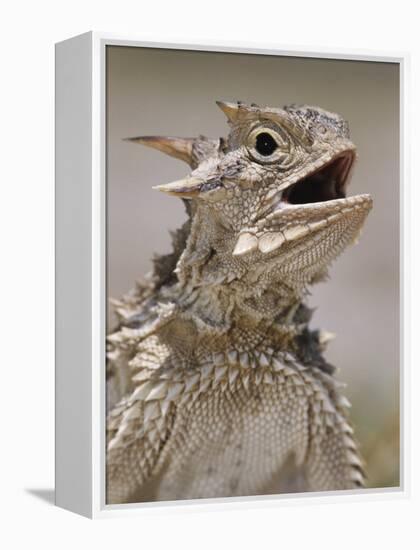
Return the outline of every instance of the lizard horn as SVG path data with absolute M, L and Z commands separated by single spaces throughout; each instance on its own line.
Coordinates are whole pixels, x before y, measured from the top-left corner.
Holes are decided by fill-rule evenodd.
M 141 144 L 158 150 L 170 156 L 185 162 L 191 166 L 193 162 L 192 156 L 193 150 L 193 144 L 196 138 L 166 137 L 162 136 L 141 136 L 137 137 L 124 138 L 128 141 Z
M 237 103 L 220 101 L 216 101 L 217 106 L 222 110 L 230 122 L 234 122 L 237 120 L 241 103 L 239 102 Z
M 189 177 L 179 180 L 166 184 L 159 185 L 153 187 L 153 189 L 161 191 L 173 196 L 181 198 L 192 198 L 197 197 L 200 193 L 201 187 L 204 182 L 202 179 L 195 177 Z

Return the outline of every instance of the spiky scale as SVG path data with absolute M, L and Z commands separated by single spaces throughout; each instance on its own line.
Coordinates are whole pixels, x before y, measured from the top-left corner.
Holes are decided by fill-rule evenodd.
M 131 400 L 143 400 L 147 397 L 153 386 L 153 383 L 149 381 L 145 381 L 145 382 L 135 389 L 135 390 L 131 396 Z
M 261 353 L 259 357 L 259 365 L 263 367 L 268 367 L 270 364 L 270 362 L 266 354 L 265 353 Z
M 250 362 L 249 358 L 249 354 L 246 352 L 244 352 L 240 354 L 240 363 L 243 368 L 247 368 L 248 367 Z
M 152 401 L 145 404 L 144 409 L 144 422 L 146 423 L 151 420 L 158 417 L 161 413 L 159 404 L 155 401 Z
M 220 379 L 224 377 L 227 371 L 228 367 L 226 366 L 220 366 L 215 369 L 214 381 L 217 383 Z
M 150 390 L 145 398 L 146 401 L 160 399 L 166 396 L 168 392 L 168 383 L 165 381 L 164 381 L 156 383 Z
M 184 390 L 185 385 L 182 383 L 175 382 L 175 383 L 170 384 L 167 394 L 166 398 L 169 400 L 173 400 L 177 398 Z
M 183 391 L 187 392 L 191 391 L 198 383 L 200 379 L 200 374 L 198 373 L 196 374 L 195 374 L 186 378 L 185 386 L 185 390 Z
M 232 386 L 237 378 L 240 372 L 238 368 L 232 367 L 230 367 L 228 371 L 229 384 Z
M 235 365 L 238 361 L 238 353 L 236 350 L 232 350 L 228 352 L 228 360 L 231 365 Z

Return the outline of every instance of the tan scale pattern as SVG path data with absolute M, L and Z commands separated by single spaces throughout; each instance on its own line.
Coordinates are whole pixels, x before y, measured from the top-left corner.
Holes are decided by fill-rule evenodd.
M 243 366 L 216 359 L 217 367 L 211 364 L 195 369 L 181 383 L 178 376 L 143 381 L 127 400 L 113 410 L 108 421 L 110 436 L 108 460 L 108 502 L 130 501 L 147 478 L 155 476 L 161 481 L 155 488 L 155 498 L 165 500 L 259 494 L 292 455 L 297 466 L 306 464 L 308 489 L 349 488 L 363 484 L 363 476 L 358 468 L 361 464 L 347 419 L 334 380 L 326 375 L 317 376 L 308 369 L 285 360 L 282 356 L 260 354 L 264 367 Z
M 270 492 L 350 489 L 364 485 L 363 467 L 348 417 L 348 403 L 321 354 L 330 335 L 309 330 L 310 313 L 302 301 L 309 285 L 324 279 L 329 263 L 357 238 L 372 204 L 369 195 L 345 198 L 356 149 L 349 138 L 348 125 L 341 117 L 317 107 L 291 106 L 280 109 L 219 102 L 231 125 L 228 139 L 137 137 L 133 141 L 154 147 L 188 163 L 192 169 L 190 177 L 158 188 L 188 201 L 188 221 L 174 236 L 174 252 L 155 260 L 155 271 L 128 295 L 114 303 L 120 326 L 108 338 L 107 503 L 255 495 Z M 276 143 L 271 151 L 258 150 L 256 135 L 268 133 Z

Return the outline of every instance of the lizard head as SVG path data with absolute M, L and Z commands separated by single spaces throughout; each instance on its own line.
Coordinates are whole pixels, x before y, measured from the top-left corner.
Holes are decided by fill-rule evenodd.
M 317 107 L 292 105 L 281 108 L 261 108 L 254 104 L 217 102 L 228 119 L 230 130 L 227 138 L 209 139 L 202 136 L 195 138 L 141 137 L 128 139 L 152 147 L 188 163 L 192 170 L 189 176 L 179 181 L 158 186 L 158 190 L 189 201 L 192 215 L 191 235 L 180 261 L 187 265 L 199 264 L 202 279 L 210 283 L 229 283 L 242 280 L 254 284 L 263 279 L 285 281 L 289 286 L 302 287 L 323 275 L 328 265 L 345 247 L 356 239 L 373 202 L 369 195 L 347 196 L 347 189 L 356 157 L 356 148 L 349 138 L 348 124 L 339 116 Z

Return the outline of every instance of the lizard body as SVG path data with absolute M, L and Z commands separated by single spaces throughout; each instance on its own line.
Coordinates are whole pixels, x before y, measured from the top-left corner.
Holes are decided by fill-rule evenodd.
M 173 236 L 174 251 L 156 260 L 153 278 L 115 304 L 120 323 L 118 329 L 109 336 L 108 369 L 110 410 L 107 421 L 107 503 L 251 495 L 289 491 L 346 489 L 364 486 L 363 468 L 347 413 L 349 404 L 322 353 L 330 334 L 308 329 L 311 312 L 302 302 L 309 285 L 325 278 L 329 263 L 357 237 L 373 202 L 368 194 L 345 198 L 356 153 L 344 119 L 317 107 L 291 105 L 281 109 L 218 102 L 231 123 L 228 139 L 143 137 L 130 139 L 157 149 L 188 163 L 193 171 L 187 179 L 157 187 L 162 191 L 184 199 L 189 219 Z

